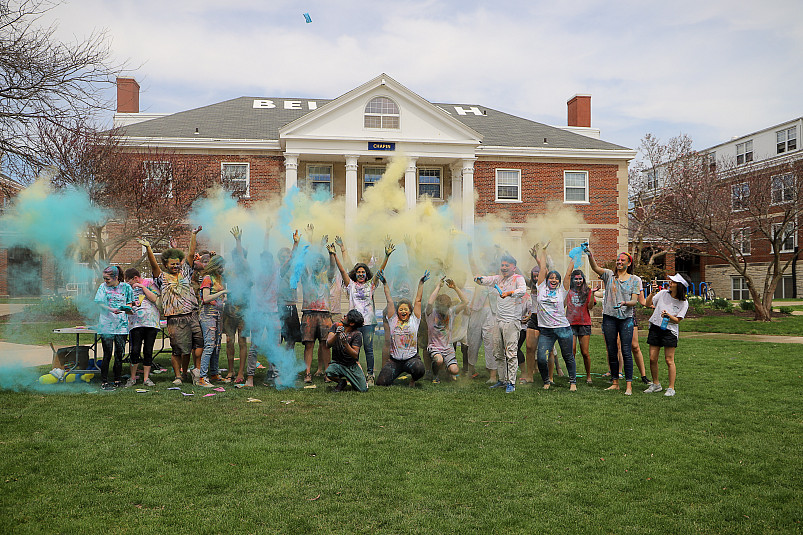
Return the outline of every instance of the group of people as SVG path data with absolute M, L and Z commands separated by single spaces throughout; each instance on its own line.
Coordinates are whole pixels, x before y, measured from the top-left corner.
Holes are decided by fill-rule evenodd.
M 433 382 L 458 378 L 457 348 L 463 353 L 463 373 L 476 379 L 480 347 L 484 349 L 490 387 L 514 393 L 517 384 L 531 383 L 537 368 L 545 390 L 551 388 L 555 370 L 562 374 L 555 350 L 556 344 L 565 364 L 571 392 L 577 390 L 576 350 L 579 345 L 587 384 L 592 384 L 589 345 L 592 309 L 602 297 L 602 330 L 606 346 L 612 390 L 619 390 L 623 378 L 626 396 L 632 393 L 634 354 L 647 393 L 660 392 L 658 357 L 662 346 L 670 375 L 666 396 L 675 395 L 674 354 L 679 335 L 678 325 L 687 312 L 686 281 L 678 274 L 670 276 L 669 289 L 659 289 L 654 280 L 645 298 L 641 279 L 633 274 L 633 261 L 628 253 L 620 253 L 613 270 L 600 267 L 585 243 L 582 250 L 603 285 L 603 291 L 594 292 L 573 257 L 563 275 L 552 268 L 546 245 L 536 244 L 529 252 L 536 262 L 526 278 L 512 255 L 498 251 L 483 258 L 487 276 L 478 268 L 470 244 L 467 258 L 476 286 L 466 287 L 466 276 L 456 271 L 447 275 L 454 251 L 446 251 L 446 261 L 435 261 L 416 255 L 416 244 L 406 237 L 407 257 L 405 264 L 389 262 L 396 246 L 386 238 L 383 259 L 377 269 L 374 259 L 351 264 L 345 242 L 339 237 L 314 239 L 314 227 L 308 224 L 305 241 L 296 230 L 292 248 L 280 248 L 275 259 L 269 248 L 270 227 L 266 229 L 264 246 L 258 260 L 249 263 L 239 227 L 231 229 L 235 244 L 230 267 L 222 256 L 209 251 L 196 252 L 199 227 L 192 230 L 189 254 L 172 247 L 163 251 L 159 262 L 146 239 L 137 240 L 145 248 L 153 278 L 143 278 L 135 268 L 107 267 L 95 298 L 100 308 L 98 326 L 103 352 L 101 380 L 104 390 L 122 386 L 122 361 L 128 336 L 131 371 L 125 386 L 137 385 L 141 362 L 143 385 L 154 386 L 150 376 L 160 317 L 165 317 L 172 353 L 173 383 L 212 387 L 216 381 L 253 386 L 260 354 L 268 361 L 264 384 L 282 380 L 278 356 L 290 353 L 295 360 L 295 344 L 303 344 L 303 383 L 312 388 L 314 375 L 321 377 L 338 392 L 350 387 L 364 393 L 371 386 L 388 386 L 404 376 L 412 386 L 429 372 Z M 638 344 L 635 305 L 653 307 L 648 336 L 651 382 L 647 378 Z M 384 324 L 384 341 L 379 372 L 375 376 L 374 335 L 379 317 Z M 228 375 L 220 376 L 219 358 L 222 333 L 227 333 Z M 381 283 L 387 307 L 377 315 L 374 297 Z M 432 275 L 427 267 L 434 270 L 435 283 L 424 307 L 422 303 L 425 284 Z M 234 374 L 234 352 L 240 348 L 239 371 Z M 315 342 L 318 346 L 317 371 L 312 370 Z M 349 310 L 341 310 L 344 291 Z M 112 355 L 115 359 L 111 378 L 108 370 Z M 301 316 L 297 308 L 300 285 Z

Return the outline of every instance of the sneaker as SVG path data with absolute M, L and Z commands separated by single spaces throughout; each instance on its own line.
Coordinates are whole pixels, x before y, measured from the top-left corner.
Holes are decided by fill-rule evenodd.
M 182 384 L 182 380 L 180 377 L 176 377 L 172 382 L 172 384 L 177 386 Z
M 440 384 L 440 380 L 438 376 L 436 376 L 432 379 L 432 383 L 435 384 Z
M 497 381 L 497 382 L 489 387 L 490 389 L 506 387 L 506 383 L 505 383 L 501 381 Z
M 211 388 L 215 386 L 211 383 L 211 381 L 210 383 L 206 377 L 200 377 L 195 384 L 196 386 L 200 386 L 206 388 Z
M 143 384 L 144 386 L 153 387 L 155 386 L 155 383 L 149 378 L 145 380 L 144 380 Z
M 662 386 L 658 383 L 652 383 L 648 388 L 644 390 L 644 393 L 652 393 L 659 392 L 663 390 Z
M 368 373 L 366 377 L 366 382 L 367 386 L 372 387 L 370 386 L 375 386 L 375 378 L 373 373 Z
M 192 380 L 194 385 L 198 385 L 201 377 L 200 375 L 200 371 L 198 368 L 194 368 L 191 370 Z
M 672 388 L 668 388 L 665 393 L 664 395 L 666 396 L 670 396 L 670 397 L 675 395 L 675 390 Z
M 115 380 L 114 383 L 114 388 L 120 388 L 124 385 L 123 384 L 121 380 Z
M 101 389 L 106 391 L 110 391 L 115 390 L 115 388 L 113 384 L 108 382 L 105 382 L 101 384 Z
M 127 388 L 135 385 L 136 383 L 136 379 L 134 378 L 129 378 L 125 384 L 126 389 Z
M 515 391 L 515 387 L 512 383 L 508 383 L 505 388 L 505 392 L 509 394 L 509 393 L 513 393 Z

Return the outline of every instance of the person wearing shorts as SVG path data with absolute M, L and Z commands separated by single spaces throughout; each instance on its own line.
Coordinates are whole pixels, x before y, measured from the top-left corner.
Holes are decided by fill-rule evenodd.
M 193 285 L 193 269 L 188 260 L 194 258 L 198 233 L 203 229 L 200 225 L 192 231 L 189 253 L 185 258 L 183 251 L 171 248 L 162 252 L 161 261 L 165 271 L 159 265 L 147 240 L 138 237 L 137 241 L 146 248 L 146 252 L 152 271 L 155 285 L 162 298 L 163 313 L 166 318 L 172 353 L 171 361 L 175 377 L 173 384 L 178 385 L 189 378 L 188 368 L 191 354 L 194 358 L 193 382 L 200 380 L 200 364 L 204 343 L 198 312 L 198 300 Z
M 428 344 L 427 348 L 432 364 L 432 381 L 435 385 L 440 382 L 438 374 L 441 368 L 445 368 L 449 373 L 451 378 L 455 380 L 459 372 L 459 368 L 456 357 L 455 349 L 451 342 L 452 334 L 458 307 L 451 306 L 452 302 L 448 295 L 439 295 L 443 283 L 456 292 L 460 300 L 461 306 L 465 306 L 468 302 L 467 298 L 460 288 L 456 286 L 453 280 L 443 277 L 437 284 L 428 301 L 427 314 Z
M 687 283 L 681 275 L 676 274 L 669 277 L 670 281 L 670 289 L 658 291 L 657 283 L 653 283 L 651 291 L 646 300 L 648 306 L 654 306 L 655 310 L 650 318 L 650 325 L 647 341 L 649 347 L 652 382 L 644 392 L 649 393 L 659 392 L 663 390 L 659 380 L 658 357 L 662 346 L 664 350 L 665 358 L 668 368 L 669 384 L 664 396 L 675 396 L 675 387 L 676 371 L 674 358 L 679 336 L 679 323 L 684 318 L 688 308 L 688 302 L 686 298 Z
M 328 264 L 325 257 L 319 253 L 312 253 L 311 259 L 301 275 L 302 291 L 302 306 L 301 339 L 304 346 L 305 375 L 303 380 L 307 384 L 313 384 L 311 369 L 314 346 L 316 341 L 321 345 L 320 354 L 325 366 L 328 367 L 330 352 L 326 344 L 327 337 L 332 325 L 331 315 L 329 311 L 330 288 L 334 280 L 335 263 L 331 252 Z
M 569 289 L 566 301 L 566 316 L 569 321 L 573 334 L 573 354 L 576 354 L 578 344 L 579 345 L 585 369 L 587 386 L 592 384 L 589 346 L 591 331 L 591 321 L 590 312 L 595 304 L 595 298 L 593 292 L 589 287 L 584 274 L 582 270 L 576 269 L 571 272 L 569 283 Z

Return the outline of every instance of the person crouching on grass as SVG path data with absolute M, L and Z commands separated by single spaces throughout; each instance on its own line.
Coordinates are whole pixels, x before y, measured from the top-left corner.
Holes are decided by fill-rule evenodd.
M 427 314 L 428 343 L 427 350 L 432 361 L 432 369 L 433 383 L 437 385 L 440 381 L 438 375 L 440 369 L 443 365 L 451 375 L 451 380 L 456 380 L 459 372 L 455 349 L 451 342 L 453 328 L 457 307 L 452 307 L 451 297 L 445 294 L 439 295 L 443 283 L 456 292 L 462 305 L 468 305 L 468 299 L 459 287 L 450 279 L 444 278 L 439 280 L 428 301 L 426 310 Z
M 326 346 L 331 349 L 331 362 L 325 372 L 328 379 L 337 383 L 334 388 L 334 392 L 342 392 L 350 382 L 354 389 L 360 392 L 366 392 L 368 388 L 365 375 L 359 363 L 359 355 L 363 340 L 361 329 L 364 323 L 364 318 L 358 310 L 352 309 L 343 317 L 341 322 L 335 323 L 330 330 L 326 340 Z
M 674 356 L 679 336 L 679 323 L 684 318 L 688 308 L 688 302 L 686 298 L 687 288 L 687 283 L 681 275 L 676 274 L 669 277 L 670 281 L 670 290 L 658 290 L 657 282 L 653 282 L 651 291 L 646 300 L 648 306 L 654 306 L 655 310 L 650 318 L 650 324 L 647 341 L 649 347 L 650 367 L 652 382 L 644 392 L 649 393 L 659 392 L 663 390 L 659 380 L 658 356 L 662 346 L 668 368 L 669 384 L 664 396 L 675 396 L 675 388 L 676 370 L 674 360 Z

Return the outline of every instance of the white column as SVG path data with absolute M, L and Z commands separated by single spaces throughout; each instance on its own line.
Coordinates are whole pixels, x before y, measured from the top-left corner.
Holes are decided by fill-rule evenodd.
M 417 202 L 417 191 L 416 166 L 417 158 L 408 158 L 408 168 L 405 170 L 404 185 L 405 194 L 408 210 L 413 210 Z
M 477 159 L 462 159 L 462 206 L 463 214 L 462 221 L 462 230 L 469 235 L 470 239 L 473 239 L 474 218 L 475 211 L 474 194 L 474 185 L 473 181 L 474 175 L 474 163 Z
M 345 174 L 345 218 L 346 236 L 355 237 L 354 226 L 356 221 L 357 207 L 358 165 L 358 156 L 354 155 L 346 155 Z M 350 248 L 354 245 L 349 244 Z
M 462 199 L 462 162 L 458 162 L 450 165 L 451 177 L 451 198 L 456 201 Z M 462 228 L 462 211 L 456 209 L 457 204 L 456 202 L 451 204 L 453 208 L 453 223 L 456 228 Z
M 285 161 L 286 179 L 285 192 L 289 191 L 293 187 L 297 186 L 298 178 L 297 172 L 298 168 L 298 160 L 299 154 L 285 153 L 284 155 Z

